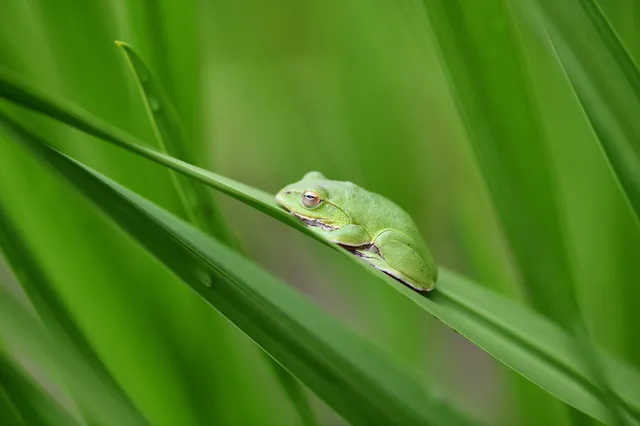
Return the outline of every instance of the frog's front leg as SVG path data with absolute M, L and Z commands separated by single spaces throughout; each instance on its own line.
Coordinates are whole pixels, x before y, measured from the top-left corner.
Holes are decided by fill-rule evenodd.
M 387 230 L 378 235 L 370 248 L 363 253 L 369 257 L 362 258 L 374 266 L 409 286 L 419 291 L 430 291 L 435 284 L 435 272 L 423 257 L 413 248 L 414 242 L 404 234 L 391 230 Z
M 371 237 L 368 233 L 361 225 L 349 224 L 334 230 L 327 230 L 316 227 L 312 227 L 313 232 L 320 234 L 324 238 L 341 246 L 349 250 L 354 250 L 371 244 Z

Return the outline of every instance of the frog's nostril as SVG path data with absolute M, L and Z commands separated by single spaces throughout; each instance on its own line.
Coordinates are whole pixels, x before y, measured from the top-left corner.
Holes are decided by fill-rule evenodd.
M 286 191 L 285 194 L 287 195 L 291 195 L 291 192 L 290 191 Z

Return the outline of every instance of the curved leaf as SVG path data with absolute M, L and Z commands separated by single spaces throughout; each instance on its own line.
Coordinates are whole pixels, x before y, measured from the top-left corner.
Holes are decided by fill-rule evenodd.
M 160 151 L 190 163 L 196 163 L 189 151 L 187 142 L 176 110 L 159 82 L 153 73 L 146 65 L 131 46 L 124 42 L 116 41 L 116 45 L 121 49 L 136 79 L 157 140 L 160 146 Z M 228 243 L 233 239 L 224 223 L 217 207 L 207 193 L 205 188 L 178 176 L 171 172 L 174 185 L 182 204 L 186 216 L 190 223 L 221 238 Z
M 559 327 L 531 310 L 443 269 L 438 286 L 428 297 L 423 297 L 367 265 L 335 245 L 321 239 L 296 219 L 278 207 L 271 194 L 189 164 L 140 145 L 134 138 L 117 131 L 104 138 L 130 151 L 164 165 L 202 182 L 308 235 L 340 252 L 363 267 L 379 280 L 383 280 L 425 310 L 438 318 L 517 372 L 572 406 L 604 422 L 608 422 L 608 410 L 600 398 L 601 389 L 592 382 L 589 368 L 579 362 L 574 339 Z M 65 103 L 40 94 L 23 82 L 14 84 L 17 79 L 0 72 L 0 96 L 74 126 L 100 137 L 109 126 L 74 106 L 71 110 L 65 108 Z M 640 424 L 640 375 L 609 356 L 602 354 L 603 362 L 613 391 L 622 404 L 622 409 L 626 419 L 635 424 Z
M 322 312 L 292 289 L 224 245 L 138 195 L 59 152 L 17 125 L 4 123 L 12 138 L 55 169 L 121 227 L 162 262 L 211 305 L 251 338 L 286 369 L 304 383 L 350 422 L 357 425 L 418 425 L 429 424 L 468 425 L 476 423 L 452 410 L 446 405 L 427 395 L 425 389 L 384 353 Z
M 116 45 L 122 50 L 138 83 L 156 137 L 160 144 L 161 151 L 186 161 L 194 163 L 188 149 L 178 114 L 162 86 L 153 73 L 132 47 L 127 43 L 116 41 Z M 235 249 L 239 249 L 239 245 L 224 222 L 217 206 L 206 192 L 207 188 L 190 179 L 176 175 L 174 171 L 170 170 L 174 186 L 178 197 L 181 201 L 185 215 L 190 223 L 220 239 Z M 313 411 L 310 406 L 303 389 L 297 381 L 273 359 L 265 355 L 267 362 L 272 369 L 276 378 L 283 388 L 296 408 L 301 419 L 305 425 L 312 426 L 316 424 Z

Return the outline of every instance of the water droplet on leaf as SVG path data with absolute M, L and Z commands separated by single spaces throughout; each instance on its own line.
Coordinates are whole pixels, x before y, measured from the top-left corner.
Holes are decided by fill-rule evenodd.
M 198 280 L 203 284 L 208 287 L 212 287 L 212 277 L 210 273 L 208 271 L 203 269 L 199 269 L 196 273 Z
M 144 72 L 140 72 L 142 73 L 139 73 L 139 78 L 141 83 L 146 83 L 149 81 L 149 77 L 148 73 Z
M 161 108 L 160 104 L 157 98 L 153 97 L 154 96 L 149 96 L 148 99 L 149 105 L 152 111 L 154 112 L 158 112 Z

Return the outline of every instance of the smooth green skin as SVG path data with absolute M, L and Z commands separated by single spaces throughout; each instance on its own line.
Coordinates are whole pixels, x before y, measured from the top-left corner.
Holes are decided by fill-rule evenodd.
M 277 193 L 276 202 L 288 211 L 298 217 L 315 232 L 330 241 L 336 243 L 360 257 L 368 263 L 419 292 L 432 290 L 437 280 L 438 270 L 430 252 L 411 217 L 396 204 L 380 195 L 368 191 L 350 182 L 335 181 L 329 180 L 319 172 L 309 172 L 298 182 L 288 185 Z M 318 194 L 322 201 L 317 207 L 309 208 L 303 205 L 302 200 L 304 191 L 312 191 Z

